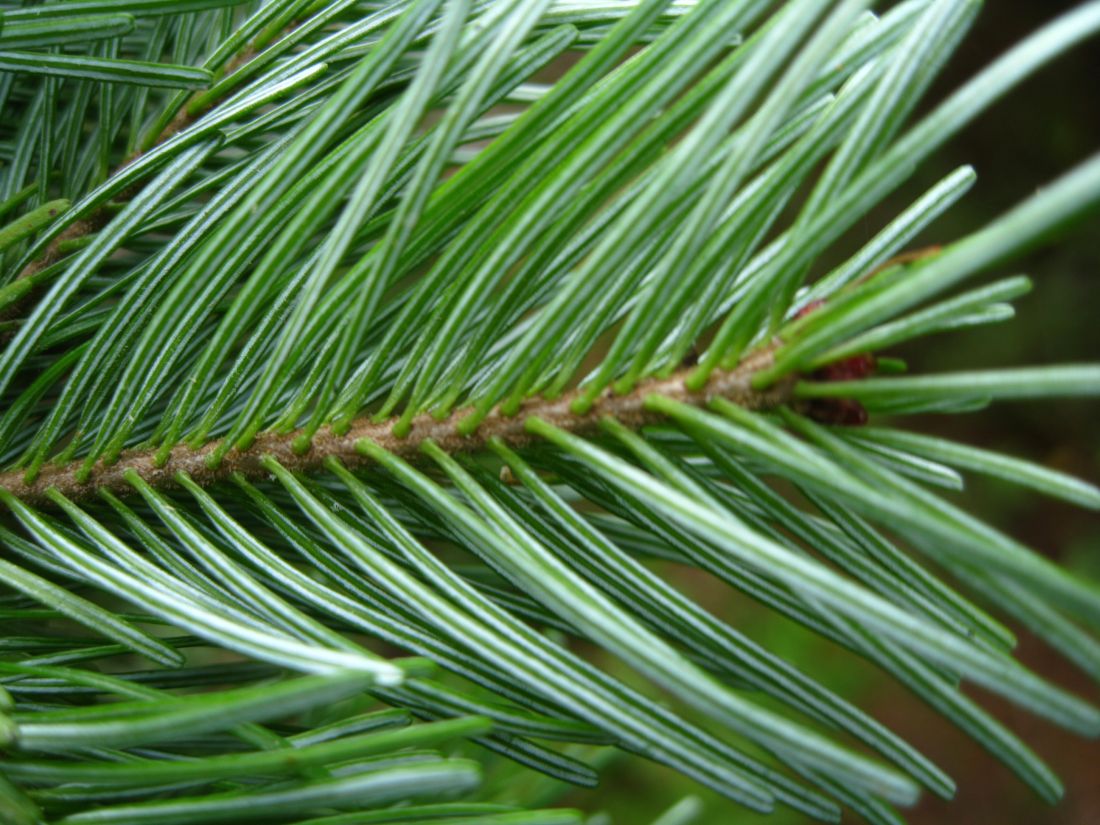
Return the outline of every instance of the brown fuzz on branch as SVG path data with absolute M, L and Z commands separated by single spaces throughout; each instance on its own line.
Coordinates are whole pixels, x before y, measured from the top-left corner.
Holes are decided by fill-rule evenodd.
M 317 432 L 308 451 L 299 455 L 292 446 L 299 433 L 261 433 L 247 450 L 230 449 L 217 466 L 209 466 L 208 460 L 221 442 L 214 441 L 194 450 L 180 445 L 160 467 L 154 460 L 156 449 L 127 451 L 112 465 L 97 464 L 86 481 L 77 480 L 82 461 L 44 467 L 33 483 L 25 484 L 23 471 L 15 470 L 0 474 L 0 486 L 32 505 L 48 504 L 47 491 L 54 487 L 70 499 L 89 499 L 103 489 L 122 496 L 133 491 L 125 476 L 131 469 L 154 488 L 175 487 L 177 474 L 185 473 L 204 488 L 239 473 L 252 479 L 269 476 L 261 461 L 268 454 L 293 473 L 318 471 L 330 455 L 354 469 L 370 462 L 356 450 L 356 442 L 365 438 L 406 459 L 419 458 L 421 446 L 429 438 L 450 454 L 480 450 L 494 436 L 517 448 L 536 440 L 525 429 L 525 420 L 532 415 L 579 435 L 597 433 L 601 419 L 608 416 L 633 429 L 661 421 L 661 415 L 645 410 L 645 398 L 657 394 L 702 407 L 717 396 L 751 410 L 775 409 L 791 400 L 795 376 L 760 391 L 751 387 L 752 374 L 771 365 L 770 348 L 753 354 L 734 370 L 716 372 L 702 392 L 690 392 L 683 383 L 690 369 L 680 370 L 668 378 L 643 381 L 629 394 L 616 395 L 609 391 L 600 396 L 586 414 L 579 415 L 570 410 L 575 391 L 553 400 L 535 398 L 527 401 L 516 416 L 507 417 L 494 410 L 471 436 L 460 435 L 456 425 L 468 412 L 461 409 L 442 421 L 424 413 L 413 419 L 410 433 L 402 439 L 392 434 L 392 422 L 375 423 L 363 418 L 340 436 L 325 427 Z

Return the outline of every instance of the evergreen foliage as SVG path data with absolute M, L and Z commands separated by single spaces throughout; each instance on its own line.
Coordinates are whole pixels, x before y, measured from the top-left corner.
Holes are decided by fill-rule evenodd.
M 596 785 L 599 765 L 613 749 L 662 763 L 756 812 L 785 807 L 829 823 L 848 808 L 872 823 L 896 823 L 922 792 L 951 797 L 955 783 L 935 762 L 832 689 L 706 610 L 655 573 L 655 559 L 692 566 L 878 667 L 960 728 L 1052 803 L 1063 788 L 1039 756 L 965 692 L 973 683 L 1084 737 L 1100 737 L 1100 710 L 1018 663 L 1010 620 L 1100 680 L 1100 589 L 951 502 L 966 474 L 991 475 L 1096 511 L 1100 490 L 1014 457 L 909 432 L 893 417 L 914 412 L 962 413 L 1007 400 L 1100 395 L 1100 366 L 1075 365 L 908 375 L 888 350 L 916 338 L 1006 320 L 1031 283 L 1023 276 L 972 282 L 1086 214 L 1100 199 L 1100 155 L 1072 170 L 982 230 L 926 255 L 895 257 L 972 187 L 973 169 L 952 172 L 827 273 L 816 264 L 965 125 L 1037 69 L 1100 32 L 1100 2 L 1085 2 L 1014 48 L 918 119 L 912 115 L 980 10 L 970 0 L 615 0 L 8 0 L 0 3 L 0 475 L 4 648 L 0 663 L 0 820 L 7 823 L 445 822 L 560 825 L 588 821 L 548 792 Z M 634 671 L 626 681 L 579 651 L 580 640 Z M 659 821 L 689 822 L 690 800 Z

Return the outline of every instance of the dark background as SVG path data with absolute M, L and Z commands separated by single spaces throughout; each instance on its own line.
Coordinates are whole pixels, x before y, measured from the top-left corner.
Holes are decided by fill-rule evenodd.
M 713 610 L 835 687 L 928 754 L 956 780 L 960 790 L 951 804 L 928 797 L 906 816 L 913 825 L 1091 825 L 1100 824 L 1100 743 L 1081 739 L 973 689 L 971 693 L 1046 759 L 1066 782 L 1066 799 L 1056 808 L 1047 807 L 998 762 L 898 686 L 842 652 L 807 635 L 695 573 L 671 569 L 667 573 Z M 839 252 L 851 251 L 923 191 L 961 164 L 974 165 L 979 179 L 972 191 L 913 246 L 951 242 L 979 228 L 1100 149 L 1100 43 L 1094 40 L 1047 67 L 982 115 L 923 168 L 899 196 L 855 230 Z M 977 280 L 1024 273 L 1035 279 L 1035 291 L 1017 302 L 1017 319 L 1006 323 L 931 339 L 898 351 L 916 372 L 972 368 L 1100 361 L 1100 220 L 1094 215 L 1046 247 Z M 917 429 L 1028 458 L 1097 482 L 1100 475 L 1100 406 L 1093 401 L 998 404 L 977 414 L 919 418 L 906 423 Z M 1100 582 L 1100 519 L 1094 514 L 992 481 L 968 478 L 968 490 L 955 498 L 961 505 L 1051 557 Z M 602 789 L 565 799 L 588 810 L 603 808 L 619 823 L 642 825 L 685 794 L 698 793 L 706 806 L 696 825 L 800 825 L 808 820 L 788 812 L 762 818 L 716 798 L 669 771 L 625 757 L 607 769 Z M 926 100 L 929 108 L 1013 44 L 1077 3 L 1051 0 L 987 0 L 979 20 Z M 1021 633 L 1020 658 L 1047 677 L 1098 703 L 1100 689 L 1053 654 Z

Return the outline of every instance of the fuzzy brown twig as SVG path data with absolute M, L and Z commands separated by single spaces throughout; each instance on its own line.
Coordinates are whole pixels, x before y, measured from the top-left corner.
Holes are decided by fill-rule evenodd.
M 551 400 L 537 398 L 527 401 L 516 416 L 507 417 L 494 410 L 469 437 L 460 434 L 456 426 L 467 411 L 461 410 L 440 421 L 425 413 L 413 419 L 410 433 L 401 439 L 392 432 L 392 422 L 375 423 L 362 418 L 342 435 L 324 427 L 313 437 L 311 449 L 300 455 L 291 447 L 299 433 L 262 433 L 247 450 L 230 449 L 216 467 L 207 462 L 221 442 L 213 441 L 197 449 L 177 447 L 167 461 L 158 467 L 154 459 L 156 450 L 134 450 L 124 453 L 114 464 L 97 463 L 86 482 L 77 478 L 82 461 L 45 467 L 34 481 L 27 485 L 20 470 L 0 474 L 0 486 L 32 505 L 48 503 L 47 491 L 54 487 L 70 499 L 86 499 L 105 489 L 122 496 L 133 492 L 125 475 L 132 470 L 154 488 L 174 487 L 177 474 L 185 473 L 204 488 L 239 473 L 252 479 L 269 475 L 261 460 L 270 454 L 292 472 L 318 471 L 331 455 L 354 469 L 370 462 L 356 450 L 356 442 L 365 438 L 406 459 L 419 458 L 422 445 L 430 439 L 451 454 L 481 449 L 494 436 L 517 448 L 534 440 L 525 427 L 526 419 L 534 415 L 574 434 L 596 433 L 601 419 L 609 416 L 634 429 L 662 420 L 660 415 L 645 409 L 645 398 L 655 394 L 699 406 L 718 396 L 751 410 L 773 409 L 790 400 L 794 378 L 782 381 L 762 391 L 751 387 L 752 374 L 771 365 L 771 350 L 760 350 L 734 370 L 716 372 L 702 392 L 690 392 L 683 383 L 690 369 L 682 370 L 667 378 L 644 381 L 628 394 L 618 395 L 608 391 L 599 397 L 588 412 L 580 416 L 571 410 L 576 391 Z

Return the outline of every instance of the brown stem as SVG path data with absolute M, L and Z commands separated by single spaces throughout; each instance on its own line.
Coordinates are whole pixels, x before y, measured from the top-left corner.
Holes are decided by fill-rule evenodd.
M 324 427 L 314 437 L 310 451 L 298 455 L 291 447 L 298 433 L 262 433 L 247 450 L 231 449 L 215 468 L 206 463 L 221 442 L 213 441 L 197 449 L 178 447 L 161 467 L 154 462 L 155 450 L 128 450 L 112 465 L 97 463 L 86 481 L 77 480 L 82 461 L 45 467 L 32 484 L 24 483 L 22 470 L 0 474 L 0 486 L 31 504 L 49 503 L 45 492 L 54 487 L 71 499 L 90 498 L 103 489 L 123 496 L 133 491 L 125 476 L 130 470 L 158 489 L 175 486 L 177 473 L 184 472 L 204 488 L 238 473 L 251 478 L 267 477 L 261 458 L 271 455 L 292 472 L 318 471 L 330 455 L 355 468 L 370 462 L 356 450 L 356 442 L 365 438 L 406 459 L 418 458 L 422 444 L 430 438 L 448 453 L 470 452 L 484 447 L 490 438 L 497 437 L 512 446 L 522 446 L 536 439 L 525 430 L 525 419 L 534 415 L 575 434 L 596 433 L 601 418 L 609 416 L 634 429 L 661 420 L 661 415 L 645 410 L 645 397 L 656 394 L 699 406 L 718 396 L 751 410 L 775 409 L 790 400 L 794 379 L 784 380 L 764 390 L 754 390 L 750 382 L 754 373 L 771 365 L 771 349 L 758 351 L 733 371 L 717 371 L 702 392 L 690 392 L 683 383 L 690 370 L 681 370 L 668 378 L 643 381 L 630 394 L 616 395 L 609 391 L 600 396 L 586 414 L 578 415 L 570 407 L 577 393 L 573 391 L 553 400 L 530 399 L 515 416 L 507 417 L 494 410 L 469 437 L 460 435 L 456 426 L 467 411 L 458 411 L 442 421 L 424 413 L 414 419 L 409 434 L 401 439 L 391 431 L 392 422 L 375 423 L 362 418 L 341 436 Z

